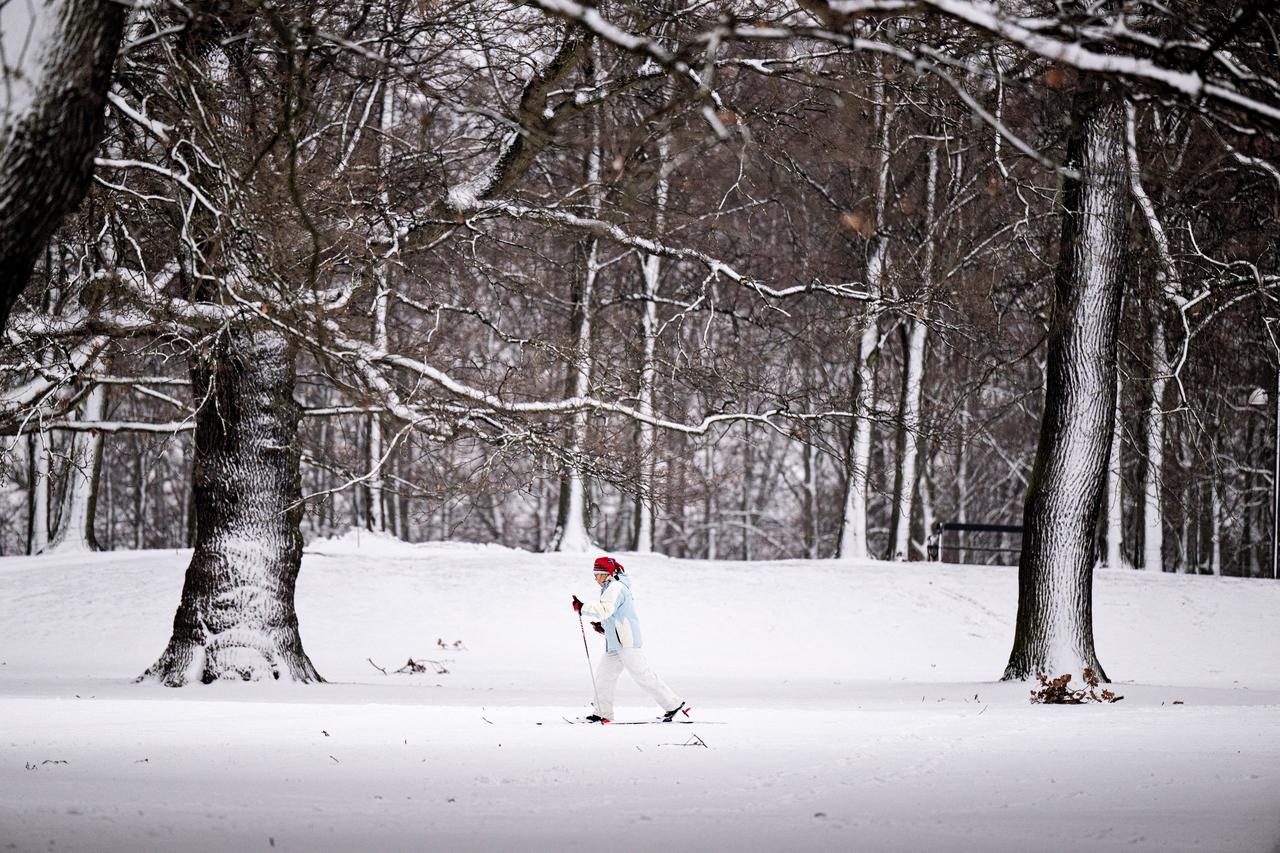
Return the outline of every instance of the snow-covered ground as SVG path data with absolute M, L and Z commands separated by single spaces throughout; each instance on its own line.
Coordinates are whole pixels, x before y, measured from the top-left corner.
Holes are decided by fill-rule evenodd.
M 651 662 L 705 722 L 684 726 L 572 726 L 561 718 L 585 713 L 591 690 L 578 622 L 566 602 L 591 592 L 590 558 L 447 544 L 411 546 L 365 536 L 309 546 L 297 592 L 303 642 L 328 685 L 224 684 L 175 690 L 130 682 L 164 649 L 189 553 L 168 551 L 0 559 L 0 850 L 982 850 L 1150 850 L 1275 851 L 1280 845 L 1280 583 L 1103 571 L 1095 584 L 1096 629 L 1100 658 L 1126 699 L 1112 706 L 1033 707 L 1025 686 L 998 684 L 1012 634 L 1016 569 L 865 562 L 709 563 L 620 555 L 632 576 Z M 367 659 L 393 671 L 409 657 L 440 660 L 447 674 L 383 676 Z M 657 713 L 623 676 L 619 715 L 639 721 Z

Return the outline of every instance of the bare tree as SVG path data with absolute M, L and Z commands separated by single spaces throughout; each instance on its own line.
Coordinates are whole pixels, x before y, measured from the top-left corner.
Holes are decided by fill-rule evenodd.
M 1019 602 L 1014 641 L 1004 679 L 1029 679 L 1039 673 L 1073 672 L 1088 667 L 1106 680 L 1094 649 L 1092 614 L 1092 575 L 1096 559 L 1095 531 L 1102 499 L 1115 408 L 1117 325 L 1121 295 L 1126 212 L 1123 105 L 1105 84 L 1093 84 L 1074 98 L 1067 161 L 1080 177 L 1065 180 L 1062 201 L 1064 212 L 1050 327 L 1044 418 L 1024 514 L 1024 542 L 1019 567 Z

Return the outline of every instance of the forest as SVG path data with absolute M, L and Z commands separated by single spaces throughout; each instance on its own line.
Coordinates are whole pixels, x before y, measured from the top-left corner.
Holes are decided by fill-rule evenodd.
M 357 528 L 403 540 L 488 542 L 534 551 L 628 551 L 697 559 L 927 559 L 939 524 L 1020 525 L 1022 536 L 968 535 L 941 541 L 948 562 L 1021 562 L 1017 636 L 1006 676 L 1026 678 L 1049 661 L 1094 664 L 1089 588 L 1095 568 L 1273 578 L 1280 404 L 1280 18 L 1267 2 L 961 2 L 957 0 L 718 0 L 711 2 L 380 0 L 119 4 L 64 0 L 35 13 L 15 1 L 1 7 L 7 90 L 0 126 L 0 285 L 7 313 L 0 355 L 0 419 L 5 465 L 2 554 L 194 547 L 172 640 L 147 675 L 171 685 L 223 677 L 319 679 L 299 640 L 292 600 L 304 543 Z

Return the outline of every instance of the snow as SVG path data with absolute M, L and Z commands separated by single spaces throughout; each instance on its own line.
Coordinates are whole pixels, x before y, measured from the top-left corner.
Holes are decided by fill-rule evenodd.
M 190 552 L 160 551 L 2 558 L 0 571 L 0 848 L 117 851 L 159 849 L 598 850 L 654 850 L 1271 850 L 1280 838 L 1280 668 L 1273 656 L 1280 643 L 1280 585 L 1255 580 L 1101 571 L 1095 589 L 1097 650 L 1125 700 L 1112 706 L 1052 707 L 1030 705 L 1025 684 L 995 684 L 1008 655 L 1016 603 L 1016 569 L 859 561 L 705 562 L 626 554 L 652 665 L 706 723 L 683 726 L 570 726 L 560 717 L 584 714 L 591 690 L 579 629 L 567 600 L 593 591 L 589 558 L 455 543 L 416 545 L 361 532 L 308 545 L 297 587 L 304 646 L 329 685 L 222 684 L 174 689 L 131 682 L 165 647 Z M 658 711 L 624 676 L 618 699 L 622 719 L 649 719 Z M 393 671 L 409 657 L 440 661 L 447 674 L 383 676 L 365 658 Z
M 451 210 L 460 213 L 470 213 L 478 207 L 480 200 L 480 183 L 476 178 L 456 184 L 448 190 L 448 203 Z

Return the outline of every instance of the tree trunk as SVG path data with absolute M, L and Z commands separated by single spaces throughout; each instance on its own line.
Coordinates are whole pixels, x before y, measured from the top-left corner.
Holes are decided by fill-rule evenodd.
M 933 454 L 926 449 L 921 455 L 920 462 L 920 471 L 918 479 L 918 497 L 920 508 L 920 539 L 913 544 L 920 560 L 929 560 L 927 542 L 932 531 L 935 520 L 935 513 L 933 499 L 934 478 L 933 469 Z
M 753 506 L 752 502 L 754 465 L 749 425 L 744 423 L 742 437 L 743 474 L 739 510 L 742 534 L 741 545 L 741 560 L 750 562 L 753 558 L 752 546 Z
M 1179 454 L 1178 459 L 1182 472 L 1182 481 L 1185 485 L 1180 503 L 1181 510 L 1180 569 L 1181 573 L 1198 574 L 1200 562 L 1199 520 L 1203 511 L 1203 490 L 1192 476 L 1193 450 L 1190 445 L 1191 439 L 1188 427 L 1178 431 Z
M 963 524 L 968 522 L 968 511 L 970 491 L 969 477 L 970 437 L 972 419 L 970 410 L 972 403 L 972 395 L 967 395 L 964 403 L 963 414 L 957 465 L 958 471 L 956 479 L 956 521 Z M 957 563 L 966 564 L 967 554 L 962 547 L 957 552 Z M 939 559 L 941 560 L 941 541 L 939 541 Z
M 908 359 L 902 413 L 900 450 L 895 481 L 895 503 L 893 519 L 893 560 L 902 561 L 907 560 L 917 481 L 920 438 L 924 363 L 927 332 L 926 322 L 919 318 L 912 318 L 908 341 Z
M 95 431 L 87 433 L 73 433 L 69 441 L 67 474 L 59 526 L 47 550 L 72 551 L 101 551 L 94 532 L 99 476 L 101 468 L 103 442 L 101 434 Z M 105 413 L 106 385 L 97 385 L 88 393 L 82 412 L 82 419 L 86 421 L 102 421 Z
M 193 481 L 194 471 L 189 469 L 186 493 L 186 517 L 184 547 L 194 548 L 196 541 L 198 511 L 196 505 L 196 499 Z
M 647 255 L 644 260 L 644 297 L 641 328 L 642 342 L 640 374 L 639 409 L 642 414 L 652 416 L 654 411 L 654 390 L 656 374 L 655 351 L 657 328 L 657 298 L 659 290 L 661 261 L 658 255 Z M 640 487 L 636 505 L 637 519 L 634 550 L 644 554 L 653 551 L 653 509 L 655 502 L 652 490 L 654 476 L 654 426 L 642 422 L 639 426 L 639 445 L 638 450 Z M 654 234 L 659 240 L 664 236 L 665 216 L 669 190 L 669 180 L 665 170 L 669 158 L 667 137 L 663 134 L 658 141 L 657 167 L 658 175 L 655 190 L 655 211 Z
M 371 413 L 368 417 L 367 463 L 370 473 L 367 482 L 366 515 L 366 528 L 371 531 L 384 531 L 388 528 L 384 504 L 384 490 L 382 473 L 384 448 L 381 419 L 379 413 Z
M 812 560 L 818 558 L 820 538 L 819 527 L 818 476 L 818 456 L 813 443 L 813 437 L 808 435 L 801 445 L 804 481 L 802 495 L 802 517 L 804 532 L 804 541 L 806 558 Z
M 1123 428 L 1121 403 L 1122 397 L 1122 381 L 1117 372 L 1115 413 L 1113 419 L 1108 469 L 1106 534 L 1107 552 L 1106 567 L 1114 569 L 1124 568 L 1123 551 L 1123 501 L 1122 448 Z
M 1076 95 L 1067 162 L 1080 172 L 1080 179 L 1065 178 L 1061 240 L 1049 333 L 1045 404 L 1040 438 L 1024 512 L 1024 544 L 1019 566 L 1019 599 L 1014 641 L 1004 679 L 1029 679 L 1037 673 L 1058 674 L 1092 668 L 1100 679 L 1107 679 L 1095 654 L 1092 624 L 1092 583 L 1096 552 L 1096 529 L 1103 495 L 1115 407 L 1116 355 L 1126 217 L 1124 127 L 1122 106 L 1099 85 L 1099 90 Z
M 205 401 L 196 415 L 194 482 L 198 515 L 196 545 L 187 573 L 171 639 L 161 658 L 140 677 L 175 686 L 221 679 L 323 681 L 302 649 L 293 597 L 302 554 L 298 427 L 300 408 L 292 396 L 295 380 L 295 353 L 289 341 L 277 332 L 234 330 L 221 333 L 208 360 L 194 365 L 192 372 L 194 399 Z
M 1261 450 L 1257 445 L 1257 431 L 1252 418 L 1246 420 L 1246 435 L 1244 449 L 1245 457 L 1248 462 L 1244 468 L 1243 501 L 1241 512 L 1243 518 L 1240 548 L 1244 551 L 1239 556 L 1247 577 L 1260 577 L 1260 570 L 1258 549 L 1255 537 L 1256 500 L 1252 497 L 1258 492 L 1258 472 L 1262 463 L 1256 462 L 1261 456 Z
M 139 440 L 136 444 L 138 452 L 135 462 L 135 487 L 134 516 L 135 520 L 134 539 L 134 550 L 143 550 L 146 546 L 146 523 L 148 511 L 148 492 L 147 485 L 150 474 L 150 467 L 146 463 L 146 452 L 144 443 Z
M 47 548 L 49 541 L 49 516 L 50 472 L 48 438 L 48 432 L 38 431 L 31 434 L 29 443 L 30 463 L 30 478 L 28 554 L 40 554 Z
M 388 529 L 384 492 L 383 459 L 384 450 L 383 427 L 380 414 L 375 412 L 369 414 L 367 501 L 366 525 L 370 531 L 384 531 Z M 384 210 L 390 210 L 389 186 L 391 178 L 388 172 L 391 155 L 391 144 L 394 107 L 394 89 L 388 80 L 384 80 L 380 116 L 380 132 L 377 150 L 378 166 L 381 175 L 379 200 Z M 388 346 L 388 307 L 390 291 L 389 258 L 383 257 L 377 263 L 374 276 L 376 289 L 373 306 L 373 345 L 380 351 L 386 351 Z
M 718 556 L 718 487 L 719 483 L 715 471 L 715 456 L 713 444 L 708 443 L 705 450 L 706 493 L 704 503 L 704 524 L 706 531 L 706 559 L 714 561 Z
M 939 161 L 937 145 L 930 145 L 928 153 L 928 167 L 926 183 L 926 210 L 924 252 L 919 311 L 911 318 L 905 349 L 904 379 L 900 415 L 893 511 L 891 519 L 892 550 L 890 557 L 897 562 L 909 559 L 910 535 L 917 478 L 917 460 L 919 455 L 924 373 L 928 327 L 927 322 L 932 281 L 935 250 L 934 227 Z
M 656 502 L 653 491 L 654 455 L 654 426 L 641 422 L 638 428 L 638 492 L 636 500 L 636 525 L 633 548 L 636 552 L 647 553 L 652 551 L 654 525 L 653 508 Z M 642 310 L 642 358 L 639 399 L 639 411 L 651 417 L 654 411 L 654 355 L 657 320 L 656 304 L 653 300 L 657 293 L 660 258 L 652 255 L 646 258 L 644 274 L 646 298 Z
M 550 551 L 583 552 L 591 549 L 592 545 L 586 524 L 586 508 L 585 485 L 581 472 L 574 466 L 562 475 L 557 510 L 557 522 L 549 541 Z M 581 446 L 579 429 L 585 432 L 585 418 L 580 419 L 576 413 L 573 418 L 573 435 L 570 448 L 573 455 L 577 455 Z
M 580 552 L 591 549 L 592 543 L 587 529 L 585 487 L 581 470 L 577 466 L 577 458 L 582 451 L 587 429 L 587 415 L 584 410 L 573 414 L 571 419 L 569 449 L 572 457 L 569 468 L 562 478 L 556 527 L 552 535 L 551 548 L 555 551 Z M 569 371 L 568 389 L 572 397 L 585 397 L 590 390 L 592 317 L 595 284 L 599 270 L 598 254 L 600 241 L 593 238 L 587 242 L 582 279 L 576 293 L 571 321 L 574 340 L 574 349 Z M 592 216 L 598 216 L 600 207 L 600 184 L 602 172 L 602 154 L 599 123 L 592 125 L 592 136 L 587 158 L 586 178 Z
M 4 33 L 5 64 L 14 67 L 0 72 L 6 97 L 6 108 L 0 111 L 0 328 L 4 327 L 13 304 L 27 284 L 37 258 L 65 214 L 77 206 L 92 179 L 93 155 L 104 129 L 106 96 L 125 18 L 125 4 L 103 0 L 52 0 L 40 3 L 16 2 L 0 4 L 0 33 Z
M 1222 572 L 1221 545 L 1221 535 L 1222 513 L 1220 487 L 1216 470 L 1211 476 L 1210 485 L 1210 531 L 1211 547 L 1210 568 L 1212 575 L 1221 576 Z
M 108 551 L 114 550 L 116 518 L 116 503 L 114 495 L 114 478 L 112 474 L 112 470 L 109 466 L 103 476 L 103 486 L 107 509 L 106 533 L 104 547 Z
M 869 554 L 867 520 L 867 496 L 872 438 L 872 417 L 876 403 L 875 392 L 875 353 L 878 340 L 878 308 L 868 307 L 860 340 L 857 385 L 855 396 L 855 421 L 851 432 L 843 524 L 842 528 L 839 555 L 848 558 L 866 558 Z
M 396 533 L 398 537 L 406 541 L 415 541 L 413 537 L 411 513 L 411 500 L 407 489 L 403 485 L 395 492 L 396 518 Z M 412 471 L 405 455 L 401 454 L 397 466 L 401 482 L 412 482 Z
M 894 111 L 887 106 L 882 83 L 876 107 L 876 117 L 880 132 L 876 166 L 875 230 L 869 247 L 866 270 L 866 281 L 869 298 L 865 311 L 859 345 L 859 361 L 854 398 L 854 423 L 851 431 L 842 528 L 838 556 L 849 558 L 866 558 L 868 554 L 867 507 L 867 490 L 872 438 L 872 417 L 875 406 L 875 365 L 873 359 L 879 336 L 878 322 L 881 310 L 878 300 L 888 264 L 888 240 L 885 227 L 890 158 L 890 131 Z
M 1143 570 L 1158 572 L 1163 571 L 1163 504 L 1164 416 L 1163 399 L 1169 369 L 1163 322 L 1158 308 L 1152 340 L 1152 397 L 1146 420 L 1146 469 L 1144 483 L 1143 522 Z

